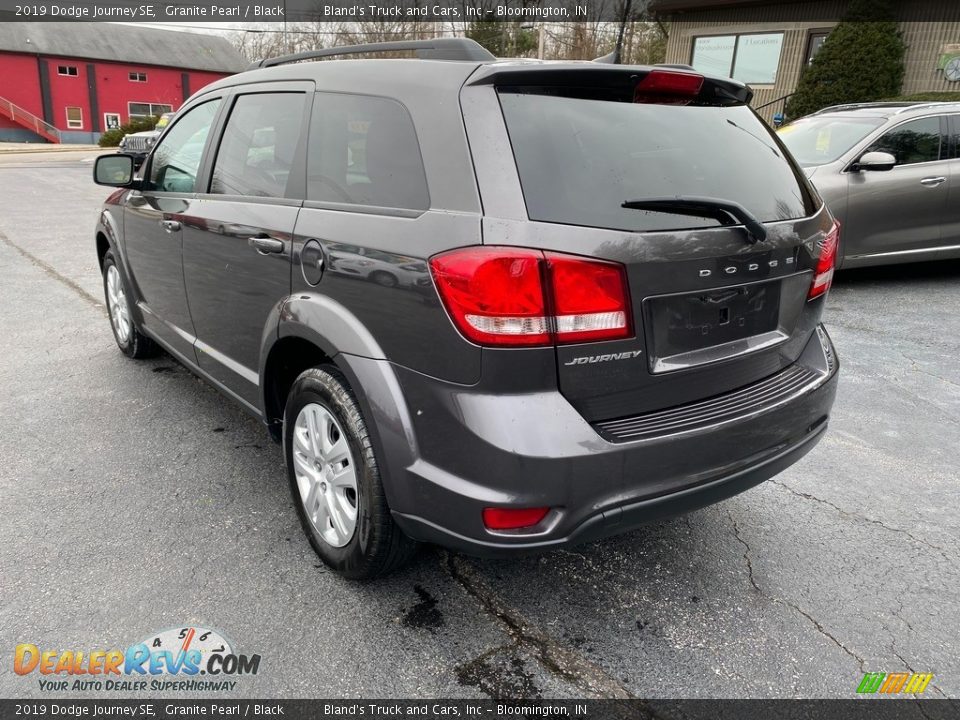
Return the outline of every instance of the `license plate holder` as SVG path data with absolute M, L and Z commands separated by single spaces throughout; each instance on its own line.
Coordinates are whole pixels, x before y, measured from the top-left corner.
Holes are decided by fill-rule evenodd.
M 787 339 L 788 335 L 781 326 L 781 280 L 768 281 L 647 298 L 644 302 L 651 371 L 655 374 L 720 360 L 780 343 Z

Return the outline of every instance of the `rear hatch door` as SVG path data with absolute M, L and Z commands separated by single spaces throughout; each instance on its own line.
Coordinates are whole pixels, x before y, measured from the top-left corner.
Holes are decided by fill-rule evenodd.
M 561 392 L 591 421 L 630 416 L 712 397 L 771 376 L 795 361 L 817 325 L 822 302 L 806 301 L 820 244 L 833 222 L 805 178 L 774 134 L 744 102 L 750 92 L 733 81 L 706 79 L 695 93 L 670 94 L 670 80 L 654 83 L 655 93 L 642 90 L 649 70 L 620 68 L 590 74 L 575 72 L 565 82 L 561 72 L 505 74 L 495 83 L 528 219 L 497 218 L 495 208 L 485 206 L 484 243 L 521 245 L 615 261 L 626 266 L 632 316 L 632 336 L 622 340 L 558 346 L 557 365 Z

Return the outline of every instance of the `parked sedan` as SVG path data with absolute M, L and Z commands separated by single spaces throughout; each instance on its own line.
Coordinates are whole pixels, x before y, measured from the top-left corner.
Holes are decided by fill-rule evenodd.
M 960 257 L 960 103 L 869 103 L 831 107 L 796 121 L 777 130 L 780 138 L 799 162 L 843 228 L 837 266 L 853 267 Z

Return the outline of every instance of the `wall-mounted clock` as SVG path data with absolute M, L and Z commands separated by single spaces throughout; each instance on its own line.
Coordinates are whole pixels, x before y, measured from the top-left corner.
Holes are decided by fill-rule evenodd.
M 960 81 L 960 56 L 956 56 L 949 60 L 944 67 L 944 74 L 947 80 L 954 82 Z

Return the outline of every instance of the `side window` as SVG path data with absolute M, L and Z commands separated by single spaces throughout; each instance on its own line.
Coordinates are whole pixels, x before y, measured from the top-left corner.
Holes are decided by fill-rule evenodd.
M 308 155 L 307 200 L 418 210 L 429 209 L 429 197 L 423 164 L 413 123 L 406 109 L 398 102 L 385 98 L 327 93 L 317 93 L 312 116 Z
M 154 190 L 169 192 L 194 192 L 196 180 L 205 142 L 220 103 L 219 98 L 204 103 L 193 108 L 172 127 L 154 151 L 149 171 L 149 187 Z
M 949 117 L 949 131 L 952 141 L 952 151 L 951 158 L 956 159 L 960 159 L 960 114 Z
M 939 117 L 925 117 L 905 123 L 887 132 L 867 148 L 866 152 L 879 151 L 890 153 L 896 158 L 898 166 L 939 160 L 940 154 L 941 132 Z
M 305 98 L 304 93 L 264 93 L 238 96 L 227 121 L 213 169 L 210 192 L 216 194 L 277 198 L 284 196 L 293 163 L 300 134 Z

